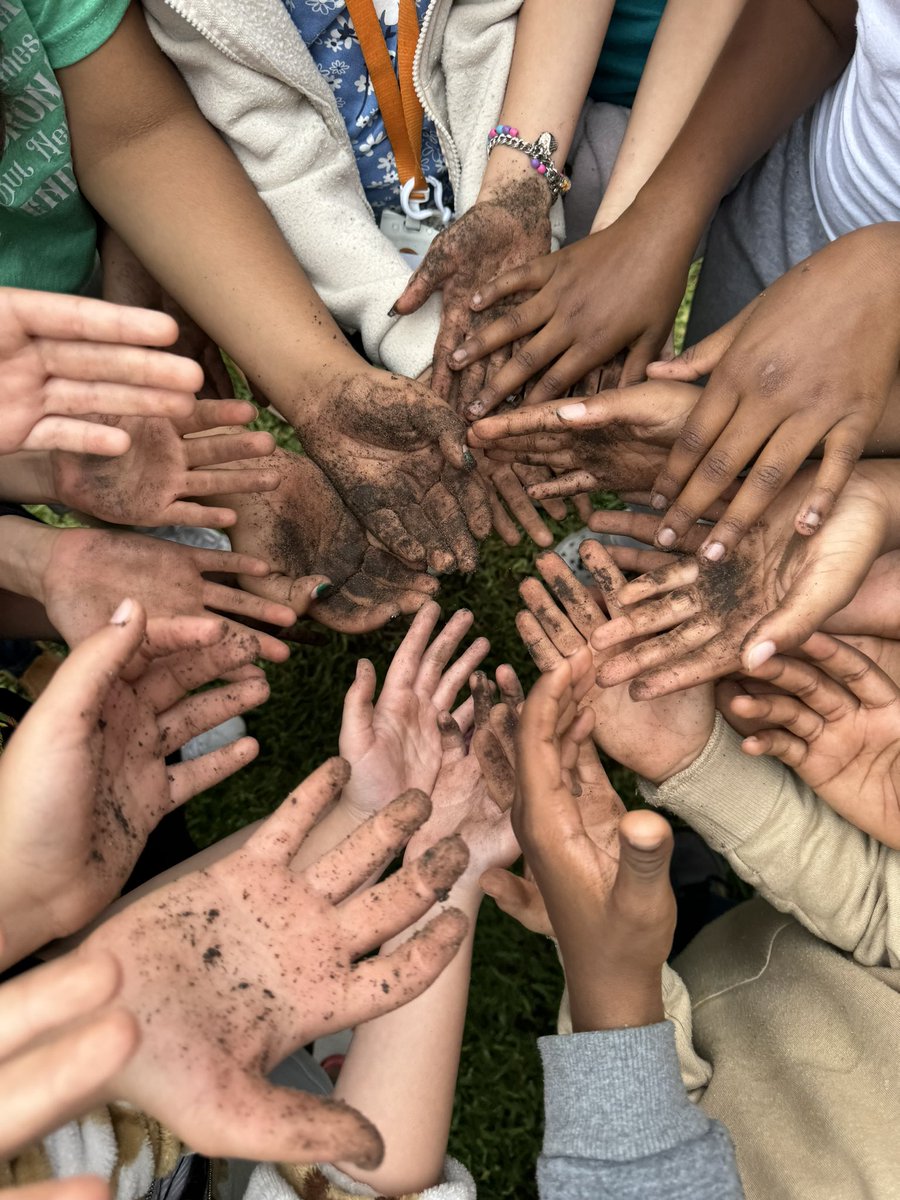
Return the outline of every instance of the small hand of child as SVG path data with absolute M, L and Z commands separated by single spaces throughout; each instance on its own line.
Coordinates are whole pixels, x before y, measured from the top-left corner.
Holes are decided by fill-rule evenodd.
M 719 558 L 725 557 L 760 520 L 815 447 L 824 441 L 823 461 L 794 499 L 791 521 L 800 535 L 814 534 L 830 514 L 885 407 L 900 357 L 900 332 L 895 316 L 900 294 L 897 268 L 899 241 L 896 224 L 884 222 L 841 237 L 787 272 L 727 325 L 673 362 L 653 364 L 647 371 L 658 378 L 693 380 L 711 372 L 709 382 L 653 486 L 654 508 L 669 508 L 661 522 L 660 545 L 674 545 L 755 457 L 753 465 L 706 540 Z
M 202 371 L 189 359 L 145 347 L 171 345 L 177 336 L 177 326 L 170 317 L 142 309 L 126 308 L 87 298 L 0 287 L 0 388 L 4 396 L 0 455 L 19 450 L 58 450 L 80 455 L 118 456 L 129 450 L 128 433 L 91 420 L 92 415 L 187 418 L 195 409 L 194 391 L 202 384 Z
M 268 454 L 275 444 L 270 434 L 262 432 L 212 432 L 221 427 L 241 424 L 253 419 L 256 410 L 245 401 L 198 401 L 195 414 L 186 420 L 134 419 L 124 422 L 131 439 L 131 448 L 117 458 L 100 462 L 77 455 L 59 452 L 51 455 L 56 499 L 78 510 L 110 523 L 149 526 L 172 524 L 225 528 L 235 523 L 236 516 L 232 507 L 218 507 L 199 502 L 206 497 L 275 490 L 280 483 L 277 474 L 269 468 L 248 464 L 229 469 L 224 466 Z
M 290 866 L 310 830 L 332 802 L 349 775 L 346 763 L 334 758 L 318 769 L 258 828 L 240 850 L 146 895 L 97 928 L 85 945 L 110 949 L 123 965 L 122 1000 L 139 1018 L 144 1036 L 135 1058 L 114 1078 L 115 1093 L 161 1121 L 193 1149 L 210 1157 L 236 1156 L 263 1161 L 310 1162 L 349 1161 L 371 1170 L 382 1160 L 383 1146 L 378 1132 L 361 1114 L 342 1103 L 271 1085 L 265 1075 L 297 1048 L 325 1034 L 367 1022 L 414 999 L 432 983 L 455 954 L 467 932 L 467 919 L 449 908 L 390 954 L 356 961 L 418 920 L 450 889 L 467 864 L 467 849 L 459 837 L 447 838 L 376 886 L 357 889 L 392 860 L 429 814 L 430 802 L 416 790 L 396 798 L 336 847 L 297 871 Z
M 523 706 L 517 742 L 517 794 L 512 819 L 556 934 L 569 988 L 573 1028 L 576 1032 L 656 1023 L 663 1019 L 661 972 L 671 947 L 675 921 L 675 903 L 668 874 L 673 839 L 669 824 L 655 812 L 641 811 L 621 815 L 621 806 L 609 805 L 609 786 L 598 760 L 587 788 L 577 797 L 566 774 L 566 764 L 589 735 L 591 723 L 577 716 L 562 734 L 559 718 L 574 705 L 579 682 L 591 669 L 590 653 L 584 648 L 539 679 Z
M 167 813 L 253 760 L 259 748 L 249 736 L 188 762 L 167 766 L 166 757 L 195 735 L 264 702 L 270 689 L 261 670 L 253 665 L 260 646 L 250 632 L 230 630 L 221 619 L 186 617 L 155 620 L 152 629 L 153 650 L 142 644 L 146 623 L 141 606 L 127 599 L 106 625 L 72 651 L 0 755 L 0 917 L 6 937 L 0 949 L 0 964 L 7 965 L 53 939 L 75 933 L 117 897 L 154 828 Z M 227 674 L 234 682 L 188 697 L 188 692 Z M 128 683 L 121 677 L 128 665 Z
M 900 849 L 900 690 L 890 677 L 859 650 L 829 635 L 817 633 L 799 648 L 809 661 L 777 655 L 751 674 L 753 692 L 743 692 L 738 684 L 721 685 L 716 695 L 725 716 L 740 732 L 747 732 L 742 748 L 749 756 L 771 755 L 795 771 L 827 804 L 853 824 L 894 849 Z

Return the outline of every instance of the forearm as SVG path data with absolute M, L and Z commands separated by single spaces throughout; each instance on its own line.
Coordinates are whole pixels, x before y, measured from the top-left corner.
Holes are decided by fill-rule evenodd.
M 688 118 L 654 173 L 634 202 L 674 222 L 683 245 L 694 248 L 722 196 L 743 173 L 822 92 L 839 75 L 852 53 L 856 4 L 845 0 L 829 0 L 825 17 L 818 10 L 827 7 L 824 0 L 817 7 L 805 0 L 747 0 Z
M 348 1164 L 337 1164 L 348 1174 L 388 1196 L 421 1191 L 441 1181 L 453 1103 L 466 1010 L 475 924 L 482 894 L 476 883 L 462 883 L 455 886 L 447 901 L 467 914 L 470 922 L 469 933 L 454 958 L 428 990 L 412 1002 L 357 1029 L 336 1086 L 334 1095 L 367 1114 L 384 1137 L 385 1155 L 381 1167 L 366 1173 Z M 407 932 L 383 946 L 383 955 L 398 946 L 411 935 Z M 412 931 L 426 924 L 433 910 Z
M 139 9 L 130 9 L 116 34 L 94 55 L 60 73 L 68 113 L 76 171 L 82 191 L 109 225 L 120 235 L 152 275 L 217 343 L 239 362 L 249 377 L 292 418 L 315 398 L 315 383 L 339 362 L 358 370 L 362 365 L 315 292 L 241 166 L 200 113 L 180 77 L 150 39 Z M 135 62 L 140 62 L 139 82 L 134 79 Z
M 612 0 L 525 0 L 519 12 L 514 50 L 502 110 L 496 118 L 517 128 L 522 139 L 532 141 L 545 131 L 551 131 L 559 143 L 553 157 L 560 170 L 565 162 L 614 6 Z M 483 193 L 512 177 L 528 175 L 533 171 L 524 155 L 507 147 L 498 147 L 491 153 L 482 186 Z
M 607 227 L 626 209 L 653 173 L 686 121 L 743 7 L 745 0 L 720 0 L 711 6 L 706 0 L 669 0 L 665 8 L 640 81 L 624 138 L 606 191 L 602 199 L 591 231 Z
M 42 577 L 49 560 L 54 541 L 60 536 L 62 531 L 27 518 L 14 516 L 1 516 L 0 521 L 0 587 L 21 597 L 43 602 Z

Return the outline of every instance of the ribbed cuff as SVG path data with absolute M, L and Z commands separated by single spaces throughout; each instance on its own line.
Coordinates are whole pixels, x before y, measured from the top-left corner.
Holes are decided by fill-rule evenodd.
M 639 780 L 640 793 L 649 804 L 663 808 L 681 817 L 695 829 L 713 849 L 727 853 L 750 838 L 763 826 L 778 803 L 788 769 L 777 760 L 769 757 L 751 757 L 740 751 L 741 739 L 718 712 L 712 734 L 700 756 L 687 768 L 658 787 L 645 780 Z
M 590 1158 L 611 1161 L 626 1161 L 669 1150 L 679 1143 L 703 1135 L 710 1121 L 688 1098 L 680 1074 L 672 1023 L 665 1021 L 650 1026 L 540 1038 L 538 1042 L 544 1069 L 545 1127 L 543 1155 Z

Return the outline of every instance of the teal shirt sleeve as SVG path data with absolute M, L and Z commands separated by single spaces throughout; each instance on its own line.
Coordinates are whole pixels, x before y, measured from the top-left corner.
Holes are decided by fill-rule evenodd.
M 588 94 L 596 101 L 631 107 L 665 4 L 665 0 L 617 0 L 594 76 Z
M 24 0 L 24 7 L 30 18 L 53 70 L 69 67 L 87 57 L 104 44 L 116 30 L 129 6 L 130 0 Z

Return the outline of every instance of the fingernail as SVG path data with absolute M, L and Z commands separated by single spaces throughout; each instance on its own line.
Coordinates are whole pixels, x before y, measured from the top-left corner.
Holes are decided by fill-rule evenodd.
M 335 589 L 332 583 L 321 583 L 315 587 L 312 594 L 314 599 L 320 599 L 330 594 Z
M 709 561 L 716 562 L 720 561 L 725 556 L 725 548 L 723 544 L 719 542 L 712 542 L 701 550 L 701 555 Z
M 565 405 L 557 409 L 557 415 L 564 420 L 573 420 L 584 416 L 587 411 L 585 403 L 574 403 Z
M 821 517 L 819 513 L 814 510 L 810 509 L 801 517 L 801 523 L 811 528 L 817 528 L 821 521 Z
M 387 316 L 390 318 L 396 317 L 397 313 L 396 305 L 392 305 L 392 306 L 388 311 Z
M 770 640 L 766 640 L 750 648 L 746 655 L 746 660 L 747 668 L 752 671 L 758 668 L 771 658 L 775 653 L 777 648 L 774 642 Z
M 675 531 L 670 528 L 666 527 L 658 532 L 657 539 L 658 544 L 664 547 L 670 547 L 674 545 L 677 539 Z
M 463 453 L 463 459 L 468 469 L 473 469 L 476 465 L 476 461 L 470 450 L 468 448 L 464 448 Z
M 467 351 L 461 347 L 453 351 L 451 355 L 451 360 L 457 363 L 463 363 L 467 358 Z
M 664 510 L 668 504 L 666 497 L 660 493 L 656 492 L 651 494 L 650 504 L 652 508 L 656 510 Z
M 129 622 L 134 610 L 134 600 L 127 598 L 122 601 L 113 614 L 110 619 L 110 624 L 123 626 Z
M 476 306 L 481 305 L 482 301 L 482 295 L 477 292 L 471 297 L 471 305 Z
M 668 365 L 664 360 L 658 360 L 648 364 L 647 369 L 648 370 L 651 368 L 659 366 Z

